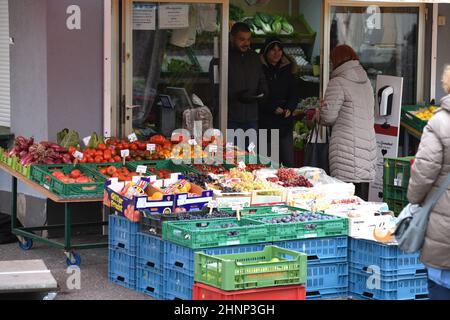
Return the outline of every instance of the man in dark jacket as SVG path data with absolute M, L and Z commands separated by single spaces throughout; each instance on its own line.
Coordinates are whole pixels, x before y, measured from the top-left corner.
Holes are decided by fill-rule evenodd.
M 265 78 L 259 57 L 250 47 L 251 41 L 251 31 L 247 24 L 239 22 L 232 27 L 231 34 L 231 41 L 229 55 L 229 74 L 228 109 L 228 129 L 241 129 L 245 130 L 258 128 L 258 103 L 264 99 L 268 94 L 268 90 Z

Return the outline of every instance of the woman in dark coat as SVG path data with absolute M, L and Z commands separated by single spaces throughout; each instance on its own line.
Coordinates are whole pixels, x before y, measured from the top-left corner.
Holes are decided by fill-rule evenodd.
M 280 134 L 279 150 L 280 152 L 280 164 L 289 167 L 294 167 L 293 133 L 294 119 L 292 115 L 298 104 L 299 96 L 295 74 L 298 68 L 295 62 L 284 53 L 283 46 L 280 40 L 276 38 L 271 38 L 266 40 L 264 47 L 261 52 L 261 60 L 269 89 L 269 98 L 259 107 L 259 129 L 278 129 Z M 268 131 L 269 141 L 269 151 L 270 149 L 270 131 Z

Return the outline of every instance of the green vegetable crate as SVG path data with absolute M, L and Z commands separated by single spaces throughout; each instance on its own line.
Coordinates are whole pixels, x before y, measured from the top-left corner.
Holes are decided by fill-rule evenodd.
M 136 171 L 138 166 L 147 166 L 147 173 L 148 175 L 152 175 L 152 169 L 155 170 L 159 170 L 163 169 L 171 171 L 174 173 L 184 173 L 191 172 L 192 170 L 184 165 L 180 165 L 176 164 L 171 160 L 148 160 L 146 161 L 130 162 L 129 165 L 129 169 Z
M 324 214 L 320 215 L 332 217 L 334 219 L 326 220 L 314 220 L 299 222 L 275 223 L 269 223 L 269 221 L 275 218 L 286 218 L 290 216 L 290 214 L 279 214 L 266 215 L 249 218 L 247 219 L 259 222 L 266 223 L 269 228 L 269 233 L 272 235 L 271 242 L 280 241 L 297 240 L 311 238 L 333 237 L 338 236 L 348 236 L 348 219 L 346 218 L 331 216 Z
M 307 211 L 302 209 L 285 205 L 279 205 L 277 206 L 255 206 L 247 207 L 241 210 L 240 211 L 241 216 L 249 217 L 249 216 L 272 215 L 276 213 L 278 214 L 281 213 L 290 213 L 291 211 L 295 212 L 302 211 Z M 223 211 L 226 211 L 232 213 L 235 211 L 230 208 L 224 208 Z
M 18 172 L 24 176 L 28 178 L 32 177 L 31 176 L 31 165 L 27 166 L 23 166 L 21 165 L 19 160 L 17 160 L 14 166 L 14 170 Z
M 31 179 L 50 191 L 64 198 L 102 198 L 104 191 L 104 185 L 106 180 L 102 178 L 83 165 L 61 164 L 53 164 L 51 165 L 33 165 L 31 171 Z M 59 170 L 66 175 L 70 174 L 71 171 L 76 169 L 80 170 L 82 174 L 93 180 L 95 182 L 83 183 L 65 183 L 51 175 L 55 170 Z
M 221 219 L 167 222 L 163 223 L 163 232 L 162 237 L 163 239 L 191 249 L 197 249 L 219 247 L 259 243 L 271 242 L 271 236 L 267 225 L 257 221 L 253 221 L 243 218 L 239 221 L 235 218 L 225 218 Z
M 405 157 L 403 158 L 385 158 L 383 174 L 383 200 L 389 204 L 389 208 L 397 214 L 399 214 L 403 208 L 408 204 L 407 193 L 409 183 L 411 167 L 411 162 L 415 157 Z
M 210 255 L 200 252 L 196 252 L 194 259 L 195 267 L 194 280 L 226 291 L 241 290 L 266 287 L 285 285 L 305 284 L 307 279 L 307 255 L 303 253 L 277 247 L 278 246 L 266 246 L 263 251 L 236 254 L 216 255 Z
M 428 122 L 420 119 L 412 113 L 421 109 L 427 108 L 427 106 L 423 105 L 405 105 L 401 107 L 401 121 L 422 133 L 424 129 Z

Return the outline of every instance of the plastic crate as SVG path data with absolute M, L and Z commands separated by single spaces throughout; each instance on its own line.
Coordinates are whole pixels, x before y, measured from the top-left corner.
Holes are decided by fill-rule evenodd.
M 145 268 L 138 267 L 136 276 L 137 280 L 137 285 L 136 287 L 137 291 L 141 292 L 154 298 L 162 301 L 165 297 L 164 292 L 164 278 L 162 273 L 154 272 Z
M 168 221 L 177 221 L 177 214 L 157 214 L 153 215 L 149 214 L 150 215 L 145 215 L 141 216 L 140 223 L 140 231 L 143 233 L 159 237 L 162 237 L 163 227 L 163 222 Z
M 130 255 L 136 256 L 137 252 L 137 235 L 139 224 L 131 221 L 124 217 L 115 215 L 109 215 L 109 247 L 115 250 L 121 250 Z
M 418 253 L 409 254 L 402 251 L 395 245 L 386 245 L 378 242 L 367 240 L 350 238 L 349 247 L 349 260 L 351 264 L 363 271 L 370 266 L 374 266 L 380 269 L 384 275 L 393 276 L 423 274 L 425 271 L 425 267 L 420 260 L 420 254 Z
M 229 171 L 230 169 L 235 167 L 235 165 L 228 164 L 216 165 L 201 164 L 197 165 L 195 164 L 191 164 L 193 165 L 187 165 L 187 168 L 193 172 L 201 174 L 208 174 L 213 171 L 211 170 L 218 167 L 224 167 L 222 168 L 226 170 L 223 172 Z M 222 173 L 216 173 L 219 174 L 224 174 Z
M 425 109 L 429 107 L 428 106 L 422 105 L 405 105 L 401 107 L 401 121 L 415 129 L 420 132 L 423 132 L 424 127 L 426 126 L 428 122 L 420 119 L 412 113 L 421 109 Z
M 331 216 L 334 219 L 328 220 L 318 220 L 301 222 L 297 222 L 273 224 L 268 223 L 269 234 L 272 235 L 272 242 L 312 238 L 343 236 L 348 236 L 348 219 L 346 218 Z M 259 222 L 264 222 L 273 218 L 287 217 L 290 215 L 275 214 L 277 215 L 267 215 L 263 217 L 252 217 L 248 219 Z M 331 215 L 321 214 L 327 216 Z
M 192 300 L 193 287 L 194 283 L 194 278 L 193 274 L 189 275 L 172 269 L 164 269 L 164 284 L 165 300 Z
M 239 222 L 234 218 L 232 219 L 227 218 L 223 219 L 200 220 L 190 221 L 179 221 L 167 222 L 163 224 L 163 239 L 174 243 L 194 249 L 199 249 L 226 246 L 271 242 L 271 235 L 267 225 L 261 222 L 253 221 L 243 218 Z M 226 224 L 233 224 L 235 227 L 224 228 L 220 228 Z
M 263 244 L 247 245 L 213 248 L 194 250 L 190 248 L 182 246 L 166 241 L 164 243 L 164 264 L 165 268 L 175 270 L 190 275 L 194 275 L 194 258 L 195 252 L 202 252 L 209 255 L 215 255 L 228 254 L 252 252 L 263 250 L 266 245 L 270 245 L 272 243 Z
M 411 161 L 415 157 L 406 157 L 404 158 L 385 158 L 384 162 L 383 181 L 383 196 L 384 200 L 397 201 L 404 203 L 408 201 L 407 196 L 407 192 L 409 183 L 411 167 Z
M 160 238 L 145 234 L 138 233 L 137 238 L 138 243 L 137 264 L 138 267 L 143 269 L 150 270 L 156 273 L 163 273 L 164 269 L 164 243 Z
M 369 299 L 376 300 L 420 300 L 428 298 L 428 279 L 426 275 L 407 277 L 387 277 L 382 276 L 378 278 L 379 283 L 379 287 L 375 289 L 377 282 L 373 274 L 360 272 L 350 269 L 350 280 L 349 289 L 350 293 Z
M 348 288 L 349 290 L 348 283 L 345 286 L 336 288 L 322 289 L 314 291 L 307 291 L 306 296 L 306 300 L 328 300 L 339 299 L 348 298 Z
M 153 169 L 154 170 L 158 170 L 163 169 L 168 170 L 174 173 L 184 173 L 191 172 L 191 169 L 184 165 L 180 164 L 176 164 L 171 160 L 161 160 L 157 161 L 151 160 L 145 160 L 147 161 L 142 161 L 130 162 L 129 164 L 129 168 L 134 171 L 136 171 L 137 167 L 140 166 L 145 166 L 149 169 L 147 169 L 147 174 L 149 175 L 153 175 L 152 172 L 152 167 Z
M 228 292 L 200 283 L 195 283 L 193 289 L 193 300 L 305 300 L 306 296 L 306 291 L 305 287 L 300 285 L 292 286 L 285 286 L 262 288 L 257 289 L 243 290 Z
M 109 254 L 108 273 L 110 281 L 114 283 L 118 284 L 126 288 L 132 289 L 136 289 L 136 256 L 132 256 L 118 250 L 114 250 L 110 249 Z
M 32 165 L 24 166 L 21 165 L 19 161 L 17 161 L 17 162 L 14 169 L 21 174 L 27 178 L 30 178 L 31 176 L 31 171 Z
M 275 242 L 274 245 L 299 252 L 306 253 L 308 258 L 308 265 L 312 265 L 324 263 L 340 263 L 348 261 L 348 237 L 330 237 L 326 238 L 319 238 L 279 242 Z
M 326 290 L 332 290 L 336 288 L 348 288 L 349 276 L 349 266 L 347 262 L 343 263 L 338 263 L 324 264 L 314 265 L 308 264 L 307 271 L 307 293 L 312 292 L 322 292 L 323 295 Z
M 409 203 L 409 201 L 405 200 L 400 200 L 402 201 L 397 200 L 385 199 L 384 200 L 387 204 L 388 205 L 390 210 L 394 212 L 397 217 L 401 212 Z
M 197 252 L 195 255 L 195 263 L 194 267 L 195 281 L 204 283 L 227 291 L 266 287 L 284 285 L 305 284 L 307 277 L 307 256 L 304 254 L 274 246 L 266 246 L 262 251 L 214 256 Z
M 106 180 L 95 174 L 90 170 L 82 165 L 60 164 L 56 164 L 54 165 L 33 165 L 31 172 L 31 179 L 50 191 L 63 197 L 86 197 L 101 198 L 104 193 L 104 185 Z M 88 177 L 94 180 L 94 182 L 88 183 L 64 183 L 52 176 L 52 171 L 59 170 L 66 174 L 68 174 L 75 169 L 79 170 Z

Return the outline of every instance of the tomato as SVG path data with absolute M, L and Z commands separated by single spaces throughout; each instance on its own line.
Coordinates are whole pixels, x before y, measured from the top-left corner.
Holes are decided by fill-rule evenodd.
M 96 150 L 95 153 L 96 158 L 98 156 L 104 157 L 103 156 L 103 151 L 99 150 Z
M 112 149 L 111 152 L 111 156 L 113 157 L 117 155 L 118 154 L 116 150 L 114 149 Z
M 117 162 L 121 162 L 122 160 L 122 158 L 121 157 L 116 155 L 115 157 L 114 155 L 114 161 Z
M 107 161 L 110 161 L 112 157 L 112 154 L 110 150 L 104 150 L 103 154 L 103 158 Z
M 79 170 L 72 170 L 70 174 L 70 177 L 74 179 L 76 179 L 80 177 L 81 175 L 81 171 Z
M 97 163 L 101 163 L 105 161 L 104 160 L 102 156 L 96 156 L 94 160 L 96 164 Z
M 123 150 L 124 148 L 122 143 L 118 143 L 116 146 L 116 150 Z
M 80 163 L 87 163 L 87 158 L 85 157 L 83 157 L 81 161 L 80 159 Z
M 72 155 L 76 150 L 76 148 L 72 146 L 69 148 L 69 154 Z
M 131 144 L 129 148 L 131 149 L 129 150 L 136 151 L 138 150 L 138 146 L 135 144 Z
M 94 163 L 94 158 L 93 158 L 90 156 L 88 156 L 87 159 L 87 163 Z
M 102 150 L 106 150 L 106 145 L 102 143 L 100 143 L 99 145 L 98 143 L 97 149 Z
M 126 143 L 126 142 L 122 144 L 123 150 L 129 149 L 130 147 L 129 143 Z

